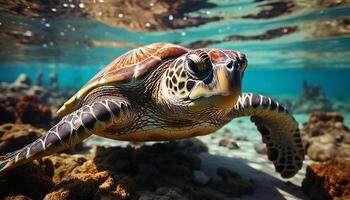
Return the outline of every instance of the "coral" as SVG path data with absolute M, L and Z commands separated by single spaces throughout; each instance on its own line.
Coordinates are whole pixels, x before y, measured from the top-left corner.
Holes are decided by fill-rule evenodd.
M 32 142 L 36 139 L 44 135 L 47 132 L 44 130 L 35 128 L 30 125 L 12 124 L 8 123 L 10 124 L 6 124 L 0 125 L 0 155 L 2 155 L 9 152 L 14 151 L 21 147 L 23 147 L 28 144 Z
M 16 122 L 19 123 L 27 123 L 35 126 L 42 127 L 46 127 L 50 126 L 51 120 L 51 115 L 52 117 L 51 111 L 49 107 L 39 102 L 38 98 L 37 98 L 33 96 L 24 96 L 17 102 L 16 107 L 16 118 L 17 116 Z
M 53 167 L 49 160 L 48 162 L 43 163 L 35 162 L 31 162 L 21 166 L 13 169 L 5 173 L 0 173 L 0 199 L 27 199 L 24 197 L 19 197 L 22 195 L 35 199 L 43 199 L 48 192 L 50 191 L 54 184 L 51 178 L 53 171 Z
M 19 195 L 17 196 L 8 196 L 3 200 L 30 200 L 32 199 L 28 197 L 23 195 Z
M 106 148 L 100 147 L 94 148 L 89 155 L 71 155 L 63 154 L 50 156 L 42 159 L 38 162 L 31 162 L 8 171 L 0 176 L 0 186 L 7 184 L 12 187 L 1 191 L 1 197 L 10 198 L 19 195 L 24 195 L 30 198 L 51 199 L 155 199 L 159 198 L 180 199 L 227 199 L 228 197 L 249 194 L 254 191 L 254 185 L 249 181 L 244 180 L 237 174 L 227 169 L 218 169 L 219 179 L 213 180 L 201 170 L 201 161 L 197 154 L 207 150 L 205 144 L 195 139 L 163 143 L 157 143 L 151 146 L 141 145 L 131 145 L 125 148 L 120 147 Z M 18 189 L 12 185 L 20 178 L 27 184 L 25 189 L 23 185 Z M 47 184 L 41 187 L 43 183 Z
M 349 163 L 339 162 L 332 160 L 323 164 L 321 163 L 314 163 L 307 167 L 306 176 L 302 183 L 302 188 L 305 193 L 313 200 L 339 199 L 350 199 L 350 167 Z
M 57 111 L 60 106 L 62 106 L 65 101 L 73 95 L 77 91 L 70 89 L 65 89 L 61 88 L 58 90 L 49 90 L 48 87 L 37 85 L 30 84 L 31 80 L 24 74 L 20 74 L 15 82 L 11 83 L 0 82 L 0 92 L 5 95 L 0 96 L 0 107 L 7 109 L 5 110 L 0 108 L 0 113 L 9 112 L 13 112 L 16 108 L 17 102 L 27 96 L 33 96 L 37 99 L 36 101 L 42 104 L 50 105 L 50 109 L 54 114 L 56 110 Z M 1 115 L 0 122 L 2 122 L 1 119 L 7 119 Z M 4 122 L 14 122 L 12 121 L 4 120 Z M 57 115 L 52 117 L 57 118 Z M 41 111 L 44 108 L 40 108 Z
M 335 159 L 348 160 L 350 163 L 350 131 L 348 127 L 343 123 L 343 116 L 337 113 L 333 112 L 315 112 L 311 114 L 309 119 L 301 131 L 301 133 L 305 147 L 306 152 L 311 159 L 318 161 L 325 161 L 331 159 Z

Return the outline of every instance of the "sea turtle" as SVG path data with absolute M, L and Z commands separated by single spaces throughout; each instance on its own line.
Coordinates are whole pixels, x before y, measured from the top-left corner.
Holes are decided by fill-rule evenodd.
M 262 136 L 262 141 L 266 143 L 268 158 L 274 163 L 276 171 L 284 178 L 293 177 L 301 167 L 304 157 L 303 147 L 297 123 L 287 110 L 277 102 L 268 97 L 259 94 L 247 93 L 241 93 L 241 83 L 247 64 L 247 60 L 244 54 L 236 51 L 207 48 L 192 50 L 170 43 L 155 43 L 132 50 L 122 55 L 104 68 L 58 110 L 58 114 L 64 116 L 61 121 L 51 128 L 46 135 L 23 148 L 8 154 L 0 163 L 0 171 L 4 171 L 20 164 L 52 154 L 73 146 L 93 134 L 111 139 L 129 141 L 163 141 L 197 136 L 212 133 L 233 119 L 242 116 L 251 116 L 251 120 L 255 123 Z

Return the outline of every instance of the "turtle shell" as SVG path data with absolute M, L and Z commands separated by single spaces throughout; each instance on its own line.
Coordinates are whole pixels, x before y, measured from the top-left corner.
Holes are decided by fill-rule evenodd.
M 81 100 L 92 90 L 98 87 L 106 85 L 112 85 L 123 83 L 127 83 L 134 79 L 141 77 L 146 74 L 152 69 L 158 66 L 163 61 L 168 58 L 177 57 L 183 55 L 189 50 L 176 44 L 166 43 L 156 43 L 134 49 L 127 52 L 116 59 L 111 63 L 105 67 L 98 73 L 85 85 L 60 108 L 56 113 L 60 115 L 65 115 L 77 109 Z

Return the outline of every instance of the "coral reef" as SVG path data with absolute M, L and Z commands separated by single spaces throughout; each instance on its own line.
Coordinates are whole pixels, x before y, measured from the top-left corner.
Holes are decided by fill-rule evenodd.
M 339 162 L 331 160 L 323 164 L 319 163 L 314 163 L 307 167 L 306 177 L 302 183 L 302 188 L 305 193 L 309 196 L 311 200 L 344 199 L 350 199 L 350 167 L 349 163 Z
M 207 151 L 205 144 L 195 139 L 181 140 L 176 142 L 158 143 L 151 146 L 141 145 L 130 145 L 125 148 L 120 147 L 106 148 L 100 147 L 94 148 L 89 155 L 70 155 L 64 154 L 54 155 L 20 166 L 0 175 L 0 198 L 18 198 L 21 194 L 23 198 L 44 199 L 111 199 L 115 198 L 124 199 L 152 199 L 160 197 L 165 198 L 185 199 L 189 198 L 200 199 L 227 199 L 228 197 L 245 195 L 254 192 L 254 185 L 251 180 L 245 180 L 239 175 L 225 168 L 217 168 L 217 175 L 222 178 L 212 179 L 201 170 L 201 161 L 196 154 Z M 10 124 L 3 127 L 3 129 L 15 130 L 17 125 Z M 32 128 L 27 125 L 26 129 Z
M 18 148 L 23 147 L 28 144 L 32 142 L 36 139 L 44 135 L 46 132 L 45 130 L 36 128 L 30 125 L 15 124 L 7 123 L 8 124 L 4 124 L 0 125 L 0 155 L 4 155 L 6 153 L 17 150 Z
M 29 123 L 33 125 L 37 125 L 42 126 L 46 128 L 50 126 L 51 117 L 55 118 L 59 117 L 55 115 L 57 110 L 67 99 L 73 95 L 75 91 L 73 91 L 66 89 L 54 90 L 50 90 L 46 87 L 37 85 L 31 85 L 32 81 L 24 74 L 20 74 L 16 80 L 12 83 L 0 82 L 0 92 L 5 95 L 0 97 L 0 122 L 4 123 L 8 122 Z M 55 84 L 49 87 L 53 87 L 57 88 L 57 84 L 58 83 L 54 82 Z M 45 106 L 50 104 L 50 107 Z M 52 121 L 57 121 L 57 119 Z M 53 116 L 50 114 L 53 113 Z
M 293 104 L 292 108 L 293 112 L 300 113 L 307 113 L 315 111 L 332 111 L 332 106 L 329 100 L 326 98 L 325 93 L 320 86 L 309 86 L 305 80 L 303 84 L 303 89 L 300 96 L 297 101 Z
M 0 174 L 0 198 L 3 199 L 20 198 L 17 196 L 23 196 L 24 199 L 43 199 L 45 196 L 51 189 L 54 185 L 52 180 L 53 170 L 54 170 L 51 162 L 49 161 L 39 162 L 35 161 L 22 165 L 22 166 L 9 171 L 5 173 Z
M 51 118 L 52 116 L 51 111 L 49 107 L 45 105 L 40 103 L 38 99 L 34 96 L 24 96 L 17 102 L 16 107 L 16 123 L 22 123 L 29 124 L 33 125 L 37 127 L 44 127 L 49 128 L 51 123 Z
M 315 112 L 311 114 L 309 119 L 301 131 L 302 136 L 306 151 L 308 156 L 312 159 L 318 161 L 326 161 L 331 159 L 348 160 L 350 163 L 350 131 L 348 127 L 344 124 L 343 120 L 343 116 L 337 113 L 333 112 Z

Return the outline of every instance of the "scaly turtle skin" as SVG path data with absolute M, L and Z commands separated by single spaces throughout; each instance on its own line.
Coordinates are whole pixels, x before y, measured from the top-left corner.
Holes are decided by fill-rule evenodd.
M 156 43 L 147 46 L 132 50 L 118 58 L 100 72 L 68 101 L 63 106 L 57 113 L 64 115 L 63 119 L 48 131 L 46 135 L 23 148 L 7 155 L 0 163 L 0 171 L 4 171 L 20 164 L 52 154 L 73 146 L 93 134 L 117 140 L 134 141 L 151 141 L 170 140 L 197 136 L 212 133 L 233 119 L 242 116 L 250 116 L 262 135 L 263 141 L 267 146 L 268 158 L 274 163 L 276 171 L 284 178 L 293 177 L 301 167 L 304 157 L 304 152 L 297 123 L 285 108 L 270 98 L 258 94 L 246 93 L 241 94 L 241 83 L 244 72 L 247 66 L 247 61 L 244 54 L 234 51 L 204 48 L 204 49 L 190 50 L 177 45 L 166 43 Z

